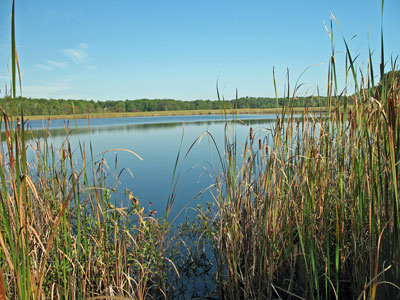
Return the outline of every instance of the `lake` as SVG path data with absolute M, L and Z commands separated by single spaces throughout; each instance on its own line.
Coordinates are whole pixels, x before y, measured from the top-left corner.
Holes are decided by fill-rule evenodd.
M 193 216 L 194 212 L 193 208 L 198 204 L 213 200 L 211 193 L 212 189 L 202 192 L 213 184 L 214 175 L 219 172 L 217 147 L 223 156 L 224 148 L 225 121 L 223 115 L 207 115 L 205 116 L 173 116 L 78 120 L 54 120 L 49 123 L 49 134 L 48 141 L 58 148 L 65 139 L 65 127 L 69 128 L 68 138 L 75 156 L 78 167 L 82 165 L 79 145 L 85 145 L 87 157 L 90 157 L 89 151 L 91 143 L 95 161 L 101 160 L 104 156 L 107 161 L 111 176 L 114 172 L 117 161 L 117 174 L 122 173 L 119 177 L 117 201 L 126 201 L 125 189 L 129 189 L 139 200 L 142 206 L 149 207 L 158 212 L 156 216 L 163 217 L 168 199 L 173 185 L 172 179 L 174 172 L 174 168 L 178 153 L 180 153 L 176 174 L 180 176 L 177 180 L 177 192 L 170 216 L 170 220 L 179 214 L 178 220 Z M 239 153 L 243 152 L 243 146 L 252 127 L 256 137 L 264 138 L 268 136 L 276 121 L 276 115 L 238 115 L 234 126 L 229 130 L 234 130 Z M 43 134 L 42 128 L 48 126 L 47 121 L 29 121 L 28 125 L 36 137 Z M 108 187 L 115 188 L 115 177 L 109 176 Z M 211 134 L 205 136 L 191 147 L 198 137 L 207 131 Z M 141 160 L 128 151 L 111 149 L 126 149 L 136 153 L 143 159 Z M 211 136 L 215 141 L 216 147 L 212 142 Z

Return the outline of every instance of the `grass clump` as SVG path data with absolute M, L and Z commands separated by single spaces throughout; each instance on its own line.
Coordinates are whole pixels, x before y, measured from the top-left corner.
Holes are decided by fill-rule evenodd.
M 167 253 L 171 239 L 168 235 L 169 228 L 167 223 L 154 218 L 153 212 L 141 206 L 139 200 L 133 196 L 132 192 L 126 191 L 126 199 L 118 199 L 116 188 L 107 186 L 107 177 L 116 175 L 109 171 L 106 161 L 101 156 L 97 161 L 92 154 L 88 160 L 84 143 L 80 145 L 78 160 L 72 150 L 67 137 L 58 150 L 45 141 L 37 141 L 34 150 L 23 144 L 22 127 L 18 127 L 11 140 L 10 120 L 4 115 L 3 123 L 6 127 L 7 139 L 7 149 L 2 152 L 0 164 L 1 187 L 0 222 L 1 268 L 5 285 L 4 293 L 10 299 L 70 299 L 94 298 L 104 296 L 125 297 L 131 299 L 147 299 L 157 295 L 162 295 L 168 285 L 167 274 L 174 271 L 174 265 L 168 258 Z M 76 165 L 76 160 L 83 162 L 81 168 Z M 28 163 L 26 157 L 33 153 L 33 157 Z M 10 141 L 14 140 L 16 147 Z
M 18 103 L 16 78 L 19 73 L 18 59 L 15 45 L 14 2 L 11 15 L 12 43 L 11 47 L 12 83 L 10 95 L 11 117 L 0 106 L 5 139 L 1 140 L 0 163 L 0 299 L 103 299 L 107 298 L 118 299 L 149 299 L 161 296 L 165 298 L 168 285 L 167 274 L 175 272 L 173 262 L 167 258 L 167 253 L 171 239 L 168 235 L 169 226 L 166 222 L 155 219 L 152 211 L 146 210 L 130 191 L 126 191 L 126 199 L 117 200 L 117 186 L 108 187 L 107 179 L 110 175 L 115 177 L 114 182 L 118 182 L 117 159 L 115 163 L 115 173 L 110 172 L 104 157 L 94 157 L 91 143 L 88 150 L 83 142 L 79 144 L 78 155 L 72 150 L 67 133 L 59 149 L 55 149 L 46 139 L 40 139 L 35 142 L 25 143 L 27 135 L 24 120 L 23 107 Z M 16 122 L 12 115 L 20 115 Z M 132 203 L 127 207 L 123 205 L 128 201 Z
M 328 115 L 316 117 L 306 112 L 302 120 L 294 119 L 292 107 L 283 109 L 270 136 L 258 136 L 251 129 L 241 157 L 234 135 L 230 136 L 227 129 L 224 154 L 220 156 L 223 172 L 216 175 L 216 191 L 214 195 L 216 206 L 216 221 L 209 223 L 213 230 L 209 231 L 217 265 L 217 282 L 220 299 L 395 299 L 400 293 L 400 219 L 399 214 L 400 162 L 400 88 L 398 76 L 387 76 L 381 69 L 381 79 L 377 88 L 373 83 L 372 58 L 370 54 L 367 73 L 358 78 L 351 54 L 346 44 L 346 72 L 352 76 L 355 85 L 354 104 L 351 108 L 341 101 L 345 93 L 339 93 L 337 88 L 335 58 L 333 53 L 329 65 L 328 99 L 330 103 Z M 394 61 L 390 74 L 397 74 L 397 66 Z M 381 64 L 385 64 L 383 54 Z

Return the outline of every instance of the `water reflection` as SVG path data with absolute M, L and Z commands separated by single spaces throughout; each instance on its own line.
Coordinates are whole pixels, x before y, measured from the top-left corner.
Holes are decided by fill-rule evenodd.
M 102 133 L 109 134 L 119 132 L 123 132 L 127 133 L 133 131 L 150 132 L 154 130 L 163 130 L 165 131 L 173 129 L 182 128 L 184 125 L 209 127 L 213 125 L 220 125 L 225 123 L 225 120 L 221 119 L 217 120 L 184 121 L 174 122 L 144 123 L 122 124 L 110 122 L 109 125 L 92 125 L 86 121 L 86 127 L 82 126 L 82 121 L 79 126 L 71 126 L 71 122 L 65 122 L 63 123 L 65 127 L 59 128 L 50 127 L 49 129 L 38 129 L 36 124 L 35 128 L 31 128 L 27 133 L 27 138 L 28 140 L 51 136 L 54 137 L 62 137 L 67 135 L 71 137 L 77 136 L 83 134 L 98 134 Z M 252 119 L 249 118 L 239 119 L 233 122 L 239 125 L 254 126 L 261 126 L 277 122 L 268 114 L 268 118 Z M 4 138 L 4 134 L 2 131 L 2 139 Z M 128 119 L 127 122 L 132 121 Z M 56 126 L 60 125 L 59 122 Z

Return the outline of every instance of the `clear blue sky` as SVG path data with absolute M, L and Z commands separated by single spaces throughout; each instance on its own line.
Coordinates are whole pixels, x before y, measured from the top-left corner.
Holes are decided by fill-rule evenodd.
M 277 76 L 279 96 L 283 94 L 286 69 L 290 69 L 290 82 L 292 87 L 304 69 L 311 67 L 298 82 L 305 84 L 298 93 L 315 94 L 318 86 L 321 95 L 326 92 L 327 63 L 330 56 L 330 40 L 323 23 L 330 24 L 330 10 L 339 22 L 341 31 L 334 25 L 336 55 L 338 62 L 339 80 L 344 81 L 344 47 L 342 36 L 348 40 L 357 35 L 349 44 L 355 57 L 358 53 L 357 66 L 364 69 L 368 58 L 368 30 L 375 61 L 379 62 L 380 50 L 381 0 L 316 0 L 310 1 L 288 0 L 283 1 L 185 0 L 117 0 L 113 1 L 95 0 L 16 0 L 16 38 L 22 73 L 23 95 L 29 97 L 88 99 L 107 100 L 149 98 L 172 98 L 184 100 L 217 98 L 215 86 L 218 78 L 221 95 L 228 99 L 234 98 L 236 87 L 240 96 L 274 96 L 272 72 L 274 66 Z M 9 83 L 10 76 L 7 69 L 10 62 L 10 22 L 11 0 L 1 0 L 0 5 L 0 96 L 4 96 L 4 85 Z M 387 59 L 400 53 L 400 0 L 386 0 L 384 14 L 385 55 Z

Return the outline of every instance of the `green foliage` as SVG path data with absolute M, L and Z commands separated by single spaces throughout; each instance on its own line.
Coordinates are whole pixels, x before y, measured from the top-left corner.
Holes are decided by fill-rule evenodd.
M 21 97 L 22 104 L 24 108 L 24 115 L 28 116 L 45 115 L 67 115 L 92 113 L 111 112 L 144 112 L 167 111 L 190 110 L 216 110 L 221 109 L 221 103 L 216 100 L 214 101 L 208 100 L 183 101 L 170 99 L 150 99 L 107 101 L 99 101 L 52 99 L 41 99 Z M 224 101 L 227 108 L 263 109 L 264 108 L 276 108 L 276 98 L 266 98 L 245 97 L 237 99 Z M 326 97 L 313 97 L 297 97 L 289 101 L 283 98 L 278 99 L 279 107 L 290 104 L 295 107 L 323 107 L 327 105 Z M 10 97 L 4 97 L 0 99 L 0 104 L 8 113 L 10 110 Z M 351 99 L 347 99 L 348 103 L 352 103 Z

